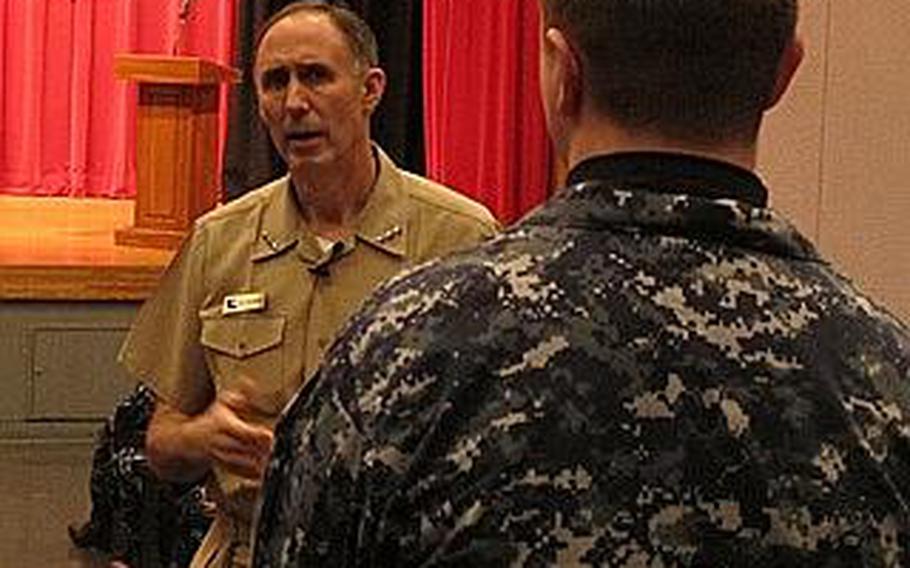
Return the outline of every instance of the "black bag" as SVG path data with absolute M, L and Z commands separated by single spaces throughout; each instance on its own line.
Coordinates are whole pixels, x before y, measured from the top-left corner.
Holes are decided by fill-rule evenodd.
M 146 430 L 155 406 L 155 395 L 146 387 L 140 384 L 136 390 L 118 403 L 113 415 L 99 431 L 94 449 L 90 486 L 92 504 L 90 519 L 80 527 L 69 527 L 70 538 L 78 548 L 92 548 L 110 554 L 112 559 L 122 561 L 134 568 L 180 568 L 188 566 L 210 525 L 212 506 L 206 499 L 204 483 L 179 484 L 162 481 L 150 471 L 144 452 Z

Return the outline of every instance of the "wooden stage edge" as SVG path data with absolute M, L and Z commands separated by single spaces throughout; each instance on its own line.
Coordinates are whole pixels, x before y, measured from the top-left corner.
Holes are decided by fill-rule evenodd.
M 146 299 L 156 287 L 160 276 L 173 255 L 173 251 L 115 245 L 114 232 L 132 225 L 134 201 L 128 200 L 85 199 L 49 197 L 27 197 L 0 195 L 0 300 L 57 301 L 140 301 Z

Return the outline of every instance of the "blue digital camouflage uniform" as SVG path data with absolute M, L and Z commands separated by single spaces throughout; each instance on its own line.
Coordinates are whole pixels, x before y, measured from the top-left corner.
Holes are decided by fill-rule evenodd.
M 337 340 L 321 372 L 284 412 L 268 472 L 255 549 L 255 566 L 536 566 L 552 564 L 639 567 L 698 566 L 897 566 L 908 564 L 907 498 L 910 493 L 910 342 L 906 328 L 868 301 L 820 259 L 809 243 L 766 207 L 766 191 L 756 176 L 730 165 L 673 155 L 611 155 L 587 161 L 573 171 L 570 186 L 517 226 L 478 249 L 426 265 L 382 288 Z

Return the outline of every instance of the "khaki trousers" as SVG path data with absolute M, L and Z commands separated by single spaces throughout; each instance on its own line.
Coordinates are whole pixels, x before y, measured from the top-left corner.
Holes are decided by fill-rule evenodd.
M 191 563 L 189 568 L 247 568 L 251 567 L 250 529 L 247 525 L 238 523 L 222 513 L 218 513 Z

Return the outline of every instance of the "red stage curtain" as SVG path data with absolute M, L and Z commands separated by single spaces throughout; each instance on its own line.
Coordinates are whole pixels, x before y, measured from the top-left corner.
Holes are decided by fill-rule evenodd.
M 511 222 L 546 198 L 550 183 L 551 161 L 538 87 L 539 19 L 538 0 L 427 0 L 424 7 L 424 60 L 425 118 L 428 175 L 482 201 L 505 223 Z
M 67 196 L 128 197 L 135 192 L 134 128 L 135 88 L 113 78 L 113 55 L 120 52 L 170 53 L 178 40 L 180 0 L 0 0 L 0 193 Z M 222 0 L 200 0 L 194 3 L 182 35 L 183 53 L 209 57 L 222 62 L 230 62 L 235 3 Z

